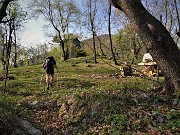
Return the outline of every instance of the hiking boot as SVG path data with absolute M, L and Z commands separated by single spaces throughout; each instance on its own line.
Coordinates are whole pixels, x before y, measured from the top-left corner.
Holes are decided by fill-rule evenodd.
M 46 89 L 49 90 L 49 86 L 47 86 Z

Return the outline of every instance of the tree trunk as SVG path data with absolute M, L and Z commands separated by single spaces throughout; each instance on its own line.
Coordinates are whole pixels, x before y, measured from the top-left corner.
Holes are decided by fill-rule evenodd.
M 180 38 L 180 20 L 179 16 L 177 3 L 176 0 L 174 0 L 175 7 L 176 11 L 177 17 L 179 28 L 178 32 L 177 30 L 177 34 Z
M 17 68 L 18 67 L 17 62 L 17 42 L 16 38 L 17 40 L 16 31 L 15 24 L 15 20 L 13 18 L 13 22 L 14 36 L 14 68 Z
M 93 44 L 94 58 L 94 63 L 97 63 L 97 59 L 96 48 L 95 35 L 96 35 L 94 23 L 94 17 L 96 16 L 93 16 L 92 11 L 92 1 L 90 0 L 89 3 L 89 12 L 90 22 L 91 30 L 93 37 Z
M 68 59 L 66 53 L 65 48 L 64 41 L 61 41 L 61 46 L 63 53 L 63 61 L 66 61 Z
M 10 62 L 6 63 L 5 70 L 5 76 L 3 90 L 3 94 L 5 94 L 7 89 L 7 84 L 9 71 L 9 63 Z
M 2 55 L 1 59 L 2 65 L 2 69 L 5 70 L 6 61 L 5 60 L 5 53 L 6 47 L 5 42 L 6 36 L 5 35 L 7 34 L 3 34 L 2 39 L 3 46 L 2 49 Z
M 111 0 L 114 6 L 123 11 L 128 17 L 135 27 L 136 30 L 139 35 L 143 41 L 146 45 L 146 47 L 149 51 L 153 58 L 157 63 L 160 67 L 162 71 L 166 81 L 169 84 L 167 88 L 172 90 L 175 88 L 176 90 L 180 90 L 180 51 L 174 41 L 170 35 L 170 34 L 166 29 L 161 22 L 154 17 L 145 9 L 140 0 Z
M 94 57 L 94 63 L 98 63 L 97 60 L 96 47 L 95 39 L 95 35 L 93 31 L 93 45 Z
M 117 61 L 116 60 L 115 54 L 114 54 L 112 42 L 111 29 L 111 20 L 110 22 L 111 18 L 111 4 L 109 4 L 108 17 L 108 28 L 109 34 L 110 44 L 111 52 L 113 59 L 115 65 L 119 65 Z
M 66 61 L 68 59 L 66 53 L 65 48 L 65 44 L 61 36 L 61 34 L 59 30 L 54 26 L 55 29 L 57 30 L 60 41 L 60 43 L 63 53 L 63 61 Z
M 2 3 L 2 5 L 0 9 L 0 23 L 6 15 L 7 15 L 6 10 L 7 7 L 10 2 L 14 0 L 4 0 Z
M 5 64 L 6 62 L 5 69 L 5 78 L 4 83 L 3 92 L 5 95 L 7 88 L 7 84 L 9 71 L 10 61 L 11 50 L 12 42 L 12 31 L 13 33 L 12 24 L 12 19 L 9 23 L 9 33 L 10 34 L 6 34 L 5 49 L 6 50 L 5 55 Z M 7 29 L 6 32 L 7 33 Z M 8 37 L 6 36 L 8 35 Z
M 102 56 L 106 56 L 103 50 L 102 46 L 103 44 L 100 39 L 98 35 L 97 37 L 98 42 L 99 40 L 99 45 L 101 53 Z

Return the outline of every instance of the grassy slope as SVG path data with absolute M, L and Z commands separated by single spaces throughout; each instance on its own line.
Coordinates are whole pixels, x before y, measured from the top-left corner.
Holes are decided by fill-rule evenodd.
M 22 67 L 15 69 L 10 69 L 10 76 L 14 76 L 17 79 L 8 81 L 7 95 L 3 96 L 1 94 L 0 102 L 1 120 L 3 122 L 0 126 L 4 133 L 5 133 L 14 131 L 10 130 L 13 126 L 12 118 L 17 117 L 25 117 L 44 132 L 46 134 L 65 134 L 65 132 L 69 134 L 112 134 L 116 135 L 121 134 L 145 134 L 172 133 L 177 134 L 180 127 L 180 120 L 178 118 L 180 114 L 177 104 L 178 100 L 172 104 L 168 104 L 166 97 L 164 95 L 160 95 L 158 89 L 154 90 L 147 90 L 158 85 L 153 81 L 141 78 L 117 78 L 113 75 L 120 72 L 116 68 L 102 62 L 97 64 L 89 63 L 84 63 L 84 58 L 80 58 L 78 59 L 73 59 L 66 62 L 58 62 L 59 73 L 55 73 L 55 82 L 53 87 L 48 91 L 45 89 L 44 72 L 40 65 L 26 67 Z M 38 101 L 39 104 L 35 106 L 29 106 L 34 101 Z M 0 84 L 2 88 L 3 83 L 1 80 Z M 110 64 L 113 64 L 109 61 L 106 61 Z M 40 81 L 43 76 L 43 82 Z

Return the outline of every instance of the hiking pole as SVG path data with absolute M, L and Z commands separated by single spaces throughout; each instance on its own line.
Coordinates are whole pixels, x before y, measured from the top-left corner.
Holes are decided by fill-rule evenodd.
M 44 74 L 43 76 L 43 74 L 41 75 L 40 84 L 42 84 Z
M 56 81 L 60 80 L 59 79 L 59 72 L 57 72 L 57 76 Z

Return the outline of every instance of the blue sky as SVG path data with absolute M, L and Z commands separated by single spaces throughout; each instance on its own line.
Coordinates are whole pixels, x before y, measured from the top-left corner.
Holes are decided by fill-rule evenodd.
M 43 27 L 45 23 L 44 23 L 45 21 L 41 18 L 36 19 L 36 21 L 33 17 L 31 20 L 27 20 L 27 24 L 26 22 L 25 27 L 23 30 L 20 34 L 19 36 L 20 40 L 20 44 L 23 46 L 27 47 L 34 46 L 38 44 L 41 44 L 49 42 L 51 39 L 45 35 L 45 31 Z M 26 4 L 30 1 L 26 0 L 19 0 L 21 4 L 22 7 L 25 8 L 26 8 L 27 5 Z

